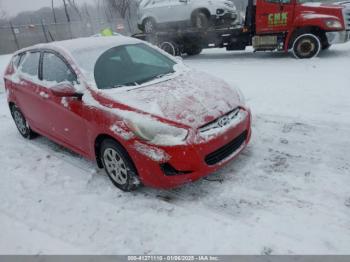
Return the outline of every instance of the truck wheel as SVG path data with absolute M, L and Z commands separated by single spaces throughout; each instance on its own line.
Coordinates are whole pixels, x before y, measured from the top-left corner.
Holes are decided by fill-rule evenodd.
M 159 47 L 164 51 L 168 53 L 173 56 L 181 56 L 181 52 L 179 47 L 176 43 L 172 42 L 162 42 Z
M 189 56 L 193 56 L 198 55 L 202 52 L 203 49 L 200 46 L 194 45 L 190 47 L 188 47 L 185 49 L 185 53 Z
M 322 50 L 328 50 L 331 46 L 331 44 L 327 43 L 326 43 L 322 45 Z
M 310 34 L 304 34 L 297 36 L 293 43 L 293 54 L 296 58 L 300 59 L 304 59 L 311 58 L 317 56 L 321 49 L 321 44 L 320 40 L 316 35 Z
M 198 29 L 207 29 L 209 26 L 209 19 L 207 15 L 204 12 L 200 11 L 199 11 L 194 14 L 192 19 L 193 23 L 194 26 Z
M 143 29 L 145 33 L 150 34 L 154 33 L 156 30 L 156 23 L 154 19 L 152 18 L 147 18 L 143 23 Z

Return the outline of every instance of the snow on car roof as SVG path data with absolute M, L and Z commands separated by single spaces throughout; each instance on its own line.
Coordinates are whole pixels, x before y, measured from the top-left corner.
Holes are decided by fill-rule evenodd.
M 101 55 L 108 50 L 114 47 L 133 44 L 143 43 L 143 41 L 134 38 L 117 35 L 119 36 L 97 37 L 89 37 L 73 39 L 69 40 L 59 41 L 48 43 L 40 44 L 27 48 L 21 50 L 16 53 L 19 53 L 36 49 L 49 49 L 57 51 L 60 53 L 73 59 L 81 71 L 83 71 L 86 78 L 93 81 L 93 73 L 96 62 Z
M 67 51 L 70 53 L 78 52 L 84 50 L 92 49 L 97 50 L 95 49 L 107 50 L 113 47 L 128 44 L 133 44 L 143 42 L 134 38 L 117 35 L 119 36 L 98 37 L 100 38 L 94 37 L 88 37 L 72 39 L 68 40 L 58 41 L 47 43 L 39 44 L 23 49 L 17 52 L 22 52 L 27 50 L 36 49 L 44 49 L 44 48 Z

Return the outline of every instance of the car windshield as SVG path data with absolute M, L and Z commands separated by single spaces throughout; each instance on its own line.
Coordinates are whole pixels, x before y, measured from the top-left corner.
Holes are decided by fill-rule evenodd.
M 111 89 L 126 86 L 136 86 L 170 74 L 174 73 L 174 65 L 177 64 L 173 60 L 159 52 L 153 48 L 141 43 L 142 44 L 134 44 L 115 47 L 110 49 L 105 52 L 98 58 L 94 68 L 94 76 L 98 89 Z

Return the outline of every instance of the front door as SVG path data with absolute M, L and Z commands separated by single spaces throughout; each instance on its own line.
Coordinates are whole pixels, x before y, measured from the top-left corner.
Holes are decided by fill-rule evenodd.
M 80 153 L 84 153 L 88 152 L 89 148 L 87 136 L 87 128 L 86 121 L 84 117 L 84 104 L 80 99 L 69 97 L 56 97 L 50 90 L 50 86 L 54 84 L 61 84 L 68 83 L 73 85 L 77 83 L 77 76 L 63 57 L 55 53 L 48 52 L 44 52 L 42 60 L 42 73 L 43 85 L 46 86 L 46 112 L 42 112 L 50 116 L 47 123 L 51 135 L 68 145 Z
M 294 0 L 257 0 L 256 15 L 256 30 L 257 34 L 287 32 L 292 25 L 294 17 Z

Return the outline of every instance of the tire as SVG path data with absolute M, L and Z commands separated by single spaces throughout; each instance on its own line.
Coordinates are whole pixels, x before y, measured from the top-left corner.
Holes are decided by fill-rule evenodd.
M 25 138 L 28 139 L 32 139 L 37 136 L 37 134 L 31 130 L 28 123 L 20 109 L 15 105 L 12 105 L 10 108 L 11 114 L 18 130 L 21 135 Z
M 330 45 L 328 42 L 322 45 L 322 50 L 327 50 L 331 47 L 331 43 Z
M 312 34 L 303 34 L 296 37 L 293 43 L 293 48 L 292 46 L 293 54 L 294 56 L 299 59 L 306 59 L 316 57 L 319 53 L 321 49 L 321 44 L 320 40 L 316 35 Z
M 148 34 L 152 34 L 156 32 L 156 23 L 154 19 L 152 18 L 148 18 L 144 20 L 143 25 L 143 29 L 144 33 Z
M 102 143 L 100 149 L 100 160 L 104 167 L 105 171 L 114 185 L 121 190 L 125 192 L 130 192 L 135 190 L 141 186 L 140 181 L 137 176 L 137 172 L 135 167 L 129 155 L 125 149 L 118 143 L 114 140 L 110 139 L 105 139 Z
M 192 18 L 193 26 L 198 29 L 207 29 L 209 26 L 209 19 L 207 15 L 203 12 L 201 11 L 197 11 L 193 16 Z
M 159 47 L 164 51 L 173 56 L 181 56 L 181 52 L 179 47 L 176 43 L 172 42 L 168 41 L 170 42 L 162 42 Z
M 199 46 L 195 45 L 188 47 L 185 49 L 185 53 L 189 56 L 193 56 L 198 55 L 202 52 L 203 49 Z

